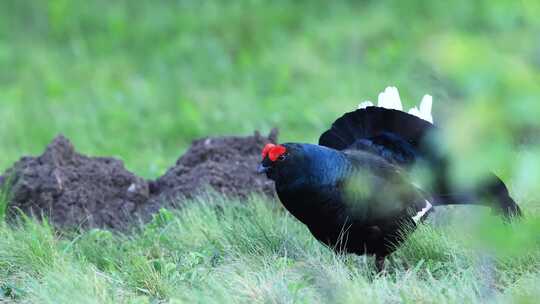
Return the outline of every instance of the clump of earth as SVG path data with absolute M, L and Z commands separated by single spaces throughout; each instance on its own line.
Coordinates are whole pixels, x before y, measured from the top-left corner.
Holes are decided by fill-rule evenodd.
M 78 153 L 68 139 L 61 135 L 57 137 L 48 145 L 43 154 L 37 157 L 23 157 L 0 177 L 0 188 L 9 189 L 8 218 L 16 218 L 20 211 L 39 218 L 45 215 L 55 227 L 102 228 L 123 229 L 136 219 L 147 219 L 161 207 L 180 206 L 185 201 L 211 191 L 235 198 L 245 198 L 255 193 L 271 196 L 275 195 L 273 184 L 265 176 L 257 174 L 256 167 L 260 159 L 260 152 L 266 143 L 276 142 L 278 132 L 274 131 L 268 136 L 263 136 L 256 132 L 253 136 L 205 138 L 194 141 L 192 145 L 164 175 L 152 181 L 145 180 L 128 171 L 121 160 L 105 157 L 90 157 Z

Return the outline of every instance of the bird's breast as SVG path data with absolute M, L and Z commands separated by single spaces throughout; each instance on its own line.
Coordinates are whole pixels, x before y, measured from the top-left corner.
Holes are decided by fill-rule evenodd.
M 332 186 L 320 186 L 316 187 L 298 187 L 294 189 L 277 189 L 278 196 L 284 207 L 294 216 L 309 227 L 313 226 L 322 227 L 328 227 L 338 225 L 342 225 L 346 218 L 339 194 L 335 192 L 336 187 Z

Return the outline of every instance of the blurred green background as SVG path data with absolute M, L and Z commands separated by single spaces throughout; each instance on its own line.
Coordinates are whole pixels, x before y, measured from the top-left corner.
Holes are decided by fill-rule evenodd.
M 540 185 L 540 176 L 520 171 L 520 167 L 540 166 L 538 145 L 540 114 L 540 3 L 536 1 L 310 1 L 189 1 L 71 1 L 67 0 L 33 1 L 3 0 L 0 4 L 0 171 L 4 170 L 22 155 L 39 154 L 56 133 L 65 133 L 80 151 L 94 155 L 111 155 L 123 158 L 128 168 L 147 177 L 157 177 L 185 150 L 192 139 L 204 136 L 228 134 L 251 134 L 256 128 L 267 133 L 274 125 L 281 129 L 281 140 L 313 142 L 334 119 L 366 99 L 376 100 L 377 94 L 389 85 L 398 86 L 405 105 L 415 105 L 426 92 L 434 96 L 435 121 L 444 125 L 454 146 L 480 164 L 489 166 L 518 182 L 521 175 L 525 183 Z M 527 154 L 516 163 L 517 151 L 522 144 L 528 145 Z

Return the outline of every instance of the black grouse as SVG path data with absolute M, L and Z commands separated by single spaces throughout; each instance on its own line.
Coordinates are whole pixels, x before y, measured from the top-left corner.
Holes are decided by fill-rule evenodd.
M 520 208 L 510 196 L 504 183 L 493 174 L 487 174 L 483 182 L 468 189 L 455 189 L 449 179 L 447 158 L 433 143 L 432 136 L 437 130 L 431 123 L 401 111 L 375 107 L 366 107 L 346 114 L 334 122 L 331 128 L 320 137 L 319 145 L 294 143 L 278 145 L 268 144 L 263 151 L 259 171 L 274 180 L 278 197 L 286 209 L 307 227 L 318 240 L 338 251 L 350 253 L 375 255 L 378 269 L 382 269 L 384 261 L 416 226 L 415 215 L 430 203 L 434 206 L 456 204 L 486 204 L 496 212 L 507 218 L 521 215 Z M 428 170 L 430 178 L 420 185 L 412 177 L 414 168 L 419 166 Z

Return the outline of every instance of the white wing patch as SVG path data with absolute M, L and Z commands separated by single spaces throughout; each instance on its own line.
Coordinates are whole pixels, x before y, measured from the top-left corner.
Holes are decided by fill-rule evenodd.
M 423 217 L 433 206 L 429 201 L 425 200 L 426 204 L 424 208 L 420 211 L 413 217 L 411 218 L 413 219 L 415 223 L 419 223 L 420 221 Z
M 378 107 L 403 111 L 403 106 L 400 98 L 398 88 L 390 86 L 378 95 Z M 431 123 L 433 123 L 432 110 L 432 96 L 425 94 L 419 106 L 420 107 L 414 107 L 409 110 L 408 113 Z M 370 101 L 365 101 L 359 104 L 358 108 L 361 109 L 375 105 Z

